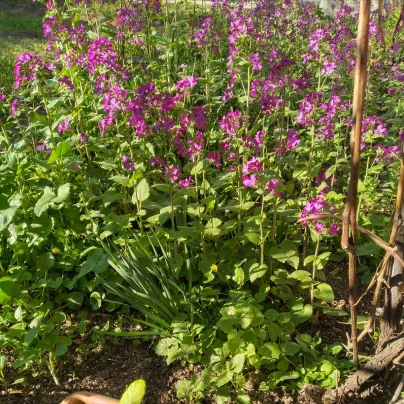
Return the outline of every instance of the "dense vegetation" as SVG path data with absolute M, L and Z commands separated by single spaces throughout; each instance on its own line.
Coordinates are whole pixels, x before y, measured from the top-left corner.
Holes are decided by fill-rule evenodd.
M 346 6 L 338 7 L 333 18 L 325 15 L 314 3 L 294 1 L 214 1 L 211 9 L 194 4 L 127 1 L 49 0 L 43 26 L 47 53 L 25 52 L 16 58 L 13 89 L 0 74 L 4 87 L 0 94 L 0 348 L 13 353 L 13 368 L 36 370 L 47 367 L 56 380 L 55 362 L 67 352 L 73 340 L 84 331 L 87 316 L 97 310 L 114 312 L 118 323 L 116 330 L 93 329 L 93 342 L 120 335 L 153 339 L 158 354 L 166 356 L 168 364 L 181 359 L 184 366 L 201 363 L 201 371 L 178 385 L 178 396 L 194 403 L 211 394 L 216 402 L 251 402 L 245 388 L 250 370 L 261 369 L 266 376 L 259 389 L 282 387 L 294 393 L 308 382 L 332 389 L 354 367 L 341 341 L 322 342 L 319 324 L 331 316 L 347 316 L 347 312 L 336 306 L 327 271 L 346 277 L 345 253 L 339 248 L 340 222 L 322 221 L 301 225 L 296 220 L 320 212 L 342 212 L 349 174 L 349 142 L 357 21 L 356 11 Z M 395 26 L 400 10 L 392 9 L 383 20 L 383 37 L 375 14 L 371 24 L 369 79 L 361 148 L 363 160 L 359 190 L 358 223 L 386 239 L 396 189 L 404 131 L 403 93 L 402 25 Z M 368 284 L 381 258 L 379 247 L 363 238 L 358 250 L 360 281 Z M 70 315 L 77 312 L 80 321 L 72 326 Z M 3 354 L 0 367 L 5 367 L 9 359 Z M 0 64 L 10 68 L 6 59 Z

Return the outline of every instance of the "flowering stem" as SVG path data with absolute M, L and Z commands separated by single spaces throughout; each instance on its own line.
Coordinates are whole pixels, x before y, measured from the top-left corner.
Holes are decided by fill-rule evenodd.
M 260 228 L 260 262 L 262 266 L 264 263 L 264 247 L 265 243 L 264 236 L 263 224 L 264 216 L 264 193 L 262 193 L 261 200 L 261 209 Z
M 316 276 L 316 265 L 317 267 L 316 260 L 318 255 L 321 237 L 321 236 L 322 235 L 318 234 L 315 253 L 315 260 L 313 261 L 313 265 L 312 278 L 313 282 L 311 286 L 311 304 L 315 303 L 314 302 L 314 283 Z

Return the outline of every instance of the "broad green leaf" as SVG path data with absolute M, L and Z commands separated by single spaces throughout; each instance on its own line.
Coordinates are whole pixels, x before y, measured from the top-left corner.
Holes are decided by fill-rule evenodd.
M 73 307 L 77 307 L 81 305 L 83 303 L 84 299 L 84 294 L 76 291 L 77 292 L 72 292 L 67 295 L 67 300 Z
M 361 256 L 372 255 L 378 253 L 381 249 L 381 247 L 376 244 L 372 243 L 367 243 L 369 244 L 365 244 L 358 247 L 356 253 L 357 256 Z
M 243 392 L 239 392 L 237 395 L 237 404 L 250 404 L 251 402 L 250 397 L 248 395 Z
M 13 299 L 17 299 L 21 296 L 21 291 L 20 286 L 16 283 L 15 279 L 9 276 L 5 276 L 5 277 L 0 278 L 0 304 L 6 304 L 10 303 Z
M 60 161 L 64 158 L 70 157 L 73 155 L 71 149 L 71 147 L 69 143 L 64 141 L 64 142 L 59 143 L 56 148 L 52 152 L 50 157 L 48 160 L 48 164 L 50 164 L 58 160 Z
M 231 371 L 223 371 L 218 377 L 215 383 L 217 387 L 220 387 L 226 384 L 232 380 L 233 376 L 233 372 Z
M 50 205 L 56 197 L 55 193 L 53 192 L 51 188 L 46 186 L 44 189 L 44 193 L 42 197 L 39 199 L 35 205 L 34 209 L 34 213 L 39 217 L 40 216 L 48 209 Z
M 241 267 L 237 267 L 235 270 L 235 274 L 233 277 L 233 279 L 237 284 L 242 285 L 244 281 L 245 275 L 243 270 Z
M 296 325 L 304 322 L 308 320 L 312 315 L 313 309 L 311 305 L 310 304 L 306 304 L 303 308 L 293 311 L 292 312 L 292 316 L 291 321 Z
M 319 283 L 321 284 L 317 285 L 313 292 L 314 297 L 315 297 L 320 300 L 327 302 L 332 302 L 334 299 L 334 294 L 332 289 L 331 286 L 325 283 Z
M 276 343 L 272 342 L 268 342 L 263 345 L 263 346 L 259 348 L 258 353 L 264 357 L 268 359 L 278 359 L 281 353 L 279 347 Z
M 14 207 L 10 207 L 4 210 L 0 210 L 0 232 L 4 230 L 11 222 L 18 208 L 18 206 L 12 206 Z
M 247 239 L 252 243 L 256 245 L 258 245 L 262 242 L 261 241 L 260 237 L 258 233 L 249 232 L 244 234 Z
M 281 350 L 284 355 L 289 356 L 293 355 L 300 351 L 300 347 L 298 344 L 291 342 L 283 342 L 281 346 Z
M 67 183 L 59 187 L 57 192 L 57 196 L 54 200 L 55 203 L 59 203 L 65 201 L 70 195 L 70 185 L 71 184 Z
M 300 270 L 296 270 L 289 275 L 290 278 L 298 280 L 302 282 L 311 282 L 311 276 L 309 272 L 308 271 Z
M 138 202 L 142 202 L 148 199 L 150 195 L 150 188 L 148 183 L 146 179 L 144 178 L 143 178 L 136 187 L 133 194 L 132 198 L 132 202 L 135 204 Z
M 110 179 L 117 183 L 124 186 L 128 186 L 130 183 L 130 182 L 129 178 L 121 176 L 114 176 Z
M 240 354 L 235 355 L 231 360 L 230 366 L 231 364 L 231 370 L 236 373 L 241 373 L 241 372 L 243 369 L 245 358 L 244 354 L 240 353 Z
M 54 357 L 58 357 L 63 355 L 67 352 L 68 348 L 69 347 L 65 344 L 61 344 L 57 345 L 56 349 L 53 353 L 53 355 Z
M 51 268 L 55 264 L 55 260 L 53 255 L 51 253 L 47 252 L 47 253 L 40 255 L 36 260 L 36 264 L 38 269 L 43 270 L 47 270 Z
M 215 395 L 214 394 L 214 399 L 216 404 L 223 404 L 228 403 L 231 401 L 231 397 L 230 393 L 229 388 L 228 386 L 223 386 L 219 388 L 218 388 Z
M 255 263 L 249 269 L 249 276 L 250 282 L 254 282 L 255 280 L 260 278 L 264 276 L 268 269 L 268 266 L 264 264 L 262 265 Z
M 141 404 L 144 397 L 146 393 L 146 382 L 142 379 L 140 379 L 135 381 L 126 389 L 119 402 L 121 404 Z

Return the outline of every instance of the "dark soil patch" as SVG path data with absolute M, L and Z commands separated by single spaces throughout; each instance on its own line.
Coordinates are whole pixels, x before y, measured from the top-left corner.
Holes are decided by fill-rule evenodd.
M 51 376 L 47 374 L 34 378 L 28 376 L 26 384 L 22 385 L 11 386 L 1 392 L 0 400 L 1 404 L 56 404 L 60 402 L 68 395 L 75 391 L 85 390 L 113 397 L 119 398 L 131 382 L 140 378 L 146 380 L 147 386 L 146 403 L 159 403 L 163 404 L 180 402 L 175 396 L 175 376 L 176 368 L 166 366 L 164 358 L 156 356 L 152 348 L 146 344 L 134 345 L 132 341 L 121 340 L 119 345 L 109 345 L 103 349 L 96 349 L 87 353 L 85 357 L 76 357 L 60 366 L 57 372 L 61 386 L 56 386 Z

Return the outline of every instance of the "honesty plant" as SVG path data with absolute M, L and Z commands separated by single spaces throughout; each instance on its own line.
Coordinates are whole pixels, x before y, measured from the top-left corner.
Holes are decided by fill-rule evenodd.
M 262 390 L 284 382 L 289 390 L 298 390 L 307 382 L 333 387 L 349 364 L 337 358 L 342 346 L 326 347 L 322 357 L 319 335 L 306 335 L 299 324 L 326 315 L 347 315 L 332 305 L 334 298 L 325 270 L 328 260 L 341 261 L 338 223 L 327 221 L 297 224 L 297 219 L 327 211 L 337 213 L 343 206 L 349 172 L 347 152 L 351 127 L 352 78 L 355 61 L 356 10 L 344 5 L 336 9 L 334 18 L 326 17 L 314 3 L 291 0 L 230 3 L 226 0 L 213 1 L 211 10 L 146 0 L 45 2 L 47 10 L 42 27 L 47 43 L 44 55 L 25 53 L 16 59 L 14 92 L 0 91 L 1 164 L 0 169 L 0 266 L 6 273 L 0 280 L 1 325 L 10 330 L 0 341 L 0 347 L 12 347 L 17 358 L 15 367 L 30 366 L 45 356 L 51 361 L 66 352 L 73 339 L 60 333 L 68 310 L 136 310 L 144 314 L 143 323 L 157 327 L 150 335 L 173 334 L 159 343 L 157 351 L 172 361 L 181 357 L 185 363 L 201 363 L 208 370 L 182 385 L 179 395 L 195 401 L 210 393 L 221 403 L 237 397 L 247 403 L 246 376 L 251 369 L 266 368 Z M 403 137 L 402 93 L 404 78 L 404 63 L 394 56 L 404 37 L 400 27 L 388 49 L 381 44 L 380 27 L 372 22 L 369 92 L 361 146 L 365 160 L 360 183 L 359 222 L 382 235 L 388 221 Z M 366 243 L 358 253 L 368 256 L 362 281 L 368 281 L 376 265 L 378 249 Z M 147 257 L 146 276 L 131 249 L 141 246 Z M 118 246 L 111 269 L 102 247 L 111 242 Z M 388 38 L 391 22 L 386 18 L 383 28 Z M 146 299 L 145 282 L 156 298 Z M 12 288 L 10 276 L 20 288 Z

